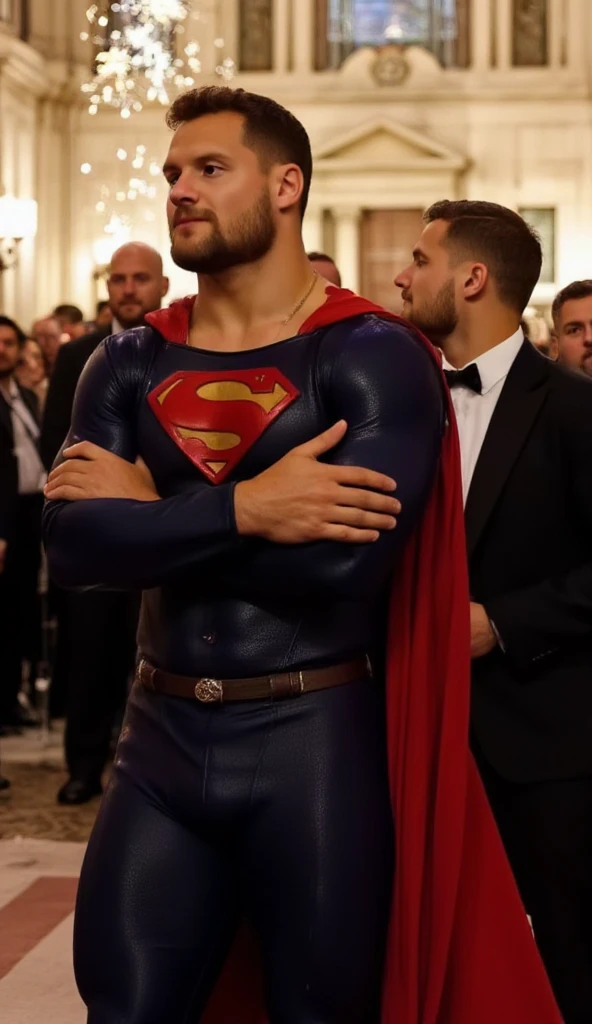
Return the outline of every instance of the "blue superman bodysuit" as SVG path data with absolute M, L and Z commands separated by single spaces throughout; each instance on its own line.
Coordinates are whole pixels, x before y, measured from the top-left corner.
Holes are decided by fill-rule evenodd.
M 140 656 L 153 665 L 181 675 L 232 678 L 333 664 L 373 651 L 384 624 L 384 587 L 431 488 L 441 445 L 445 405 L 436 366 L 408 328 L 373 315 L 361 315 L 261 349 L 237 353 L 206 352 L 185 345 L 164 314 L 154 323 L 107 339 L 87 365 L 77 392 L 68 444 L 87 439 L 132 461 L 140 454 L 153 476 L 162 501 L 93 500 L 47 505 L 45 535 L 51 573 L 62 586 L 144 589 L 138 641 Z M 174 1024 L 199 1019 L 243 913 L 256 931 L 262 953 L 268 1017 L 273 1024 L 368 1024 L 377 1016 L 393 869 L 392 818 L 388 794 L 382 686 L 369 679 L 284 702 L 254 701 L 211 708 L 134 688 L 112 775 L 85 862 L 77 910 L 75 942 L 77 980 L 93 1024 Z M 251 478 L 341 418 L 348 420 L 347 437 L 329 459 L 379 470 L 396 478 L 403 509 L 397 529 L 366 546 L 323 543 L 283 547 L 237 535 L 232 494 L 238 480 Z

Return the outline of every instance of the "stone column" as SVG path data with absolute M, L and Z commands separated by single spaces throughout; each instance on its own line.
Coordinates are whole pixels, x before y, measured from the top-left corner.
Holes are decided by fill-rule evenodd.
M 491 0 L 480 0 L 472 5 L 470 22 L 471 26 L 471 66 L 479 72 L 488 70 L 491 66 L 492 36 L 492 21 Z
M 335 262 L 341 274 L 344 287 L 348 288 L 354 291 L 359 291 L 360 277 L 360 235 L 359 231 L 360 209 L 351 207 L 334 209 L 335 231 Z
M 292 0 L 292 24 L 293 68 L 296 73 L 307 76 L 312 70 L 313 64 L 314 5 L 314 0 Z
M 290 7 L 289 0 L 273 0 L 273 71 L 282 74 L 289 70 L 289 46 L 290 24 Z
M 513 21 L 513 5 L 512 0 L 498 0 L 497 5 L 496 53 L 497 55 L 497 67 L 501 70 L 508 70 L 512 65 Z

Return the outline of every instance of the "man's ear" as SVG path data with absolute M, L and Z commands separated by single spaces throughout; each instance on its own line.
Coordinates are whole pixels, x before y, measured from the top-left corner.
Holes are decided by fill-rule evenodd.
M 489 280 L 489 271 L 485 263 L 477 263 L 468 264 L 463 283 L 464 296 L 467 300 L 476 299 L 482 296 Z
M 288 210 L 299 204 L 304 188 L 304 181 L 301 169 L 295 164 L 288 164 L 277 168 L 278 173 L 276 181 L 276 197 L 277 206 L 280 211 Z
M 161 294 L 163 298 L 167 295 L 170 285 L 170 281 L 168 277 L 163 277 L 162 283 Z

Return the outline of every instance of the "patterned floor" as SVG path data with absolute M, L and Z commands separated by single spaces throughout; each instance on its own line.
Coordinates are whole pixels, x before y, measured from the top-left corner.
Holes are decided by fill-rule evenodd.
M 99 805 L 98 799 L 80 808 L 66 808 L 56 805 L 56 793 L 66 777 L 62 762 L 62 730 L 58 727 L 46 737 L 35 731 L 2 741 L 2 772 L 11 780 L 12 788 L 0 795 L 0 1024 L 84 1024 L 86 1015 L 74 983 L 71 952 L 74 902 L 78 877 L 86 842 Z
M 85 1011 L 75 987 L 71 964 L 71 951 L 73 912 L 77 880 L 84 851 L 84 844 L 31 839 L 0 840 L 0 1024 L 85 1024 Z

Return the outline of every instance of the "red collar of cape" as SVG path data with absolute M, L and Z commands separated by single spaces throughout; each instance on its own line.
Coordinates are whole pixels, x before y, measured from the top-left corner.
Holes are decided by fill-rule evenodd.
M 437 478 L 422 520 L 408 544 L 393 580 L 387 655 L 387 722 L 391 795 L 396 826 L 396 871 L 389 940 L 385 963 L 382 1024 L 559 1024 L 562 1023 L 476 769 L 468 748 L 470 676 L 469 596 L 458 436 L 451 402 L 448 396 L 448 421 Z M 238 941 L 204 1017 L 204 1024 L 262 1024 L 265 1020 L 254 949 L 247 935 Z M 411 325 L 348 290 L 327 287 L 327 301 L 299 328 L 302 334 L 366 313 Z M 169 342 L 186 343 L 195 296 L 145 317 Z M 435 348 L 415 330 L 420 341 L 440 365 Z

